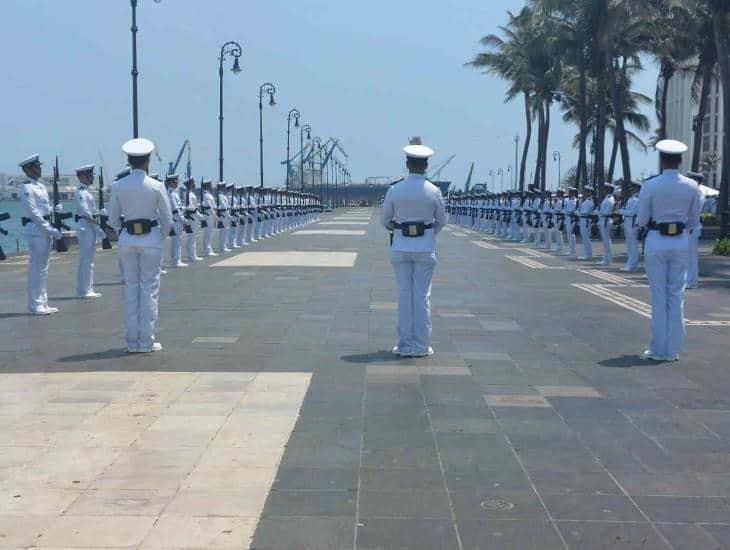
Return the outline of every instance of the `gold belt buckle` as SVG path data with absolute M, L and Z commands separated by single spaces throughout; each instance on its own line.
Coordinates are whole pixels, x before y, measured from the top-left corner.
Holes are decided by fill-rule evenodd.
M 417 236 L 418 232 L 417 226 L 412 224 L 408 226 L 408 234 L 411 236 Z
M 678 234 L 678 228 L 676 223 L 670 223 L 668 226 L 668 234 L 670 235 L 674 235 Z
M 138 235 L 142 234 L 143 230 L 142 224 L 140 223 L 134 223 L 133 226 L 133 233 L 134 235 Z

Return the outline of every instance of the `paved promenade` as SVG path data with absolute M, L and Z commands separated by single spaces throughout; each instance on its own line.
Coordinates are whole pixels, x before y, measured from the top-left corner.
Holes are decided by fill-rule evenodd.
M 0 266 L 0 548 L 251 548 L 269 550 L 684 549 L 730 548 L 730 282 L 722 277 L 708 278 L 687 298 L 688 341 L 681 363 L 646 364 L 637 357 L 648 341 L 648 290 L 644 276 L 572 261 L 451 226 L 443 232 L 432 300 L 435 356 L 425 359 L 395 359 L 389 352 L 395 341 L 395 287 L 387 255 L 387 236 L 371 209 L 341 209 L 316 224 L 171 273 L 163 278 L 158 337 L 166 351 L 145 356 L 124 354 L 121 297 L 115 253 L 100 252 L 97 263 L 98 301 L 73 299 L 76 255 L 53 255 L 49 285 L 50 303 L 62 312 L 49 317 L 25 316 L 25 267 L 21 256 Z

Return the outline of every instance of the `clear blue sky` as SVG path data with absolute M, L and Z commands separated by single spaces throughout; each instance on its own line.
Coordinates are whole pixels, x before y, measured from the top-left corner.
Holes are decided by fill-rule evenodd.
M 519 10 L 523 0 L 443 0 L 415 1 L 268 0 L 256 3 L 237 0 L 141 0 L 138 12 L 140 69 L 140 135 L 154 139 L 166 161 L 175 155 L 186 137 L 192 141 L 194 176 L 216 177 L 217 169 L 218 52 L 223 41 L 236 40 L 243 44 L 242 74 L 225 73 L 226 178 L 249 184 L 258 182 L 258 85 L 269 80 L 277 86 L 277 107 L 264 109 L 266 185 L 283 183 L 286 139 L 286 112 L 295 105 L 318 137 L 339 137 L 348 153 L 354 180 L 402 173 L 402 148 L 409 136 L 419 134 L 438 151 L 434 164 L 453 154 L 457 156 L 441 176 L 463 186 L 471 162 L 476 160 L 475 181 L 486 180 L 488 171 L 514 163 L 514 134 L 524 135 L 521 103 L 503 104 L 505 83 L 462 66 L 478 50 L 478 39 L 506 21 L 506 10 Z M 4 27 L 0 39 L 3 61 L 0 71 L 4 108 L 0 114 L 0 171 L 16 173 L 18 160 L 39 151 L 49 165 L 53 155 L 60 155 L 63 172 L 88 162 L 97 162 L 100 150 L 110 173 L 123 166 L 120 144 L 131 135 L 130 10 L 129 0 L 2 0 Z M 556 108 L 549 149 L 563 152 L 563 172 L 576 161 L 570 145 L 575 128 L 563 125 Z M 636 88 L 653 97 L 657 69 L 649 65 Z M 633 152 L 633 172 L 652 171 L 655 156 Z M 557 163 L 550 162 L 548 176 L 553 187 L 557 178 Z

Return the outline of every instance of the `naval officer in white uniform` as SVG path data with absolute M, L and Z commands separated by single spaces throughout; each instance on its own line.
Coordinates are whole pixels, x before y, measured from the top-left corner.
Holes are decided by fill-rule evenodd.
M 420 138 L 413 138 L 410 145 L 404 148 L 409 176 L 393 185 L 387 191 L 382 207 L 381 222 L 386 228 L 392 228 L 394 237 L 390 251 L 390 259 L 395 272 L 399 298 L 397 331 L 399 341 L 392 351 L 399 355 L 420 357 L 434 354 L 431 345 L 431 318 L 430 303 L 431 281 L 436 262 L 436 236 L 446 223 L 444 202 L 440 190 L 425 178 L 429 158 L 434 154 L 433 150 L 422 145 Z
M 50 225 L 52 208 L 45 185 L 39 181 L 42 173 L 39 155 L 35 154 L 18 164 L 29 179 L 23 184 L 21 193 L 22 215 L 22 222 L 28 242 L 29 254 L 27 287 L 28 297 L 28 312 L 37 315 L 46 315 L 58 312 L 57 308 L 48 306 L 47 285 L 50 253 L 53 245 L 53 240 L 60 239 L 62 235 L 60 231 Z
M 656 361 L 678 361 L 685 334 L 683 307 L 686 275 L 688 266 L 688 246 L 689 230 L 699 224 L 701 196 L 696 182 L 680 174 L 678 169 L 682 161 L 682 155 L 688 148 L 684 143 L 673 140 L 662 140 L 655 145 L 660 154 L 661 175 L 647 181 L 643 184 L 639 197 L 637 225 L 648 229 L 645 245 L 645 266 L 650 285 L 652 310 L 650 347 L 643 354 L 644 358 Z
M 105 237 L 99 226 L 97 219 L 97 204 L 89 189 L 93 185 L 94 177 L 94 164 L 79 167 L 76 171 L 80 184 L 77 188 L 75 195 L 75 220 L 77 224 L 77 237 L 79 249 L 79 261 L 77 275 L 76 293 L 78 298 L 96 298 L 102 295 L 94 291 L 94 260 L 97 236 Z
M 147 175 L 150 157 L 155 148 L 151 141 L 142 138 L 129 140 L 121 148 L 127 156 L 131 171 L 129 175 L 121 179 L 113 186 L 110 202 L 110 225 L 119 231 L 119 254 L 124 277 L 124 292 L 127 352 L 132 353 L 145 353 L 162 350 L 161 344 L 155 341 L 155 328 L 158 315 L 158 306 L 163 238 L 169 234 L 173 221 L 169 200 L 163 184 Z

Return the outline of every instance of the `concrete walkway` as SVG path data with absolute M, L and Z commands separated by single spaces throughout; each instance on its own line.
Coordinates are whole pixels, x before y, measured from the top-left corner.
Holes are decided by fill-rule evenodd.
M 49 294 L 62 313 L 47 317 L 25 316 L 25 273 L 21 258 L 0 268 L 0 548 L 80 548 L 433 549 L 710 549 L 730 546 L 730 308 L 727 281 L 710 279 L 687 297 L 688 339 L 681 363 L 650 365 L 637 359 L 648 339 L 648 291 L 643 276 L 574 262 L 451 226 L 443 232 L 433 293 L 434 357 L 396 360 L 388 351 L 394 343 L 395 287 L 387 256 L 387 235 L 370 209 L 342 209 L 299 233 L 285 233 L 235 253 L 170 273 L 163 280 L 158 338 L 167 350 L 152 356 L 125 355 L 115 254 L 98 254 L 99 301 L 74 300 L 75 255 L 53 256 Z

